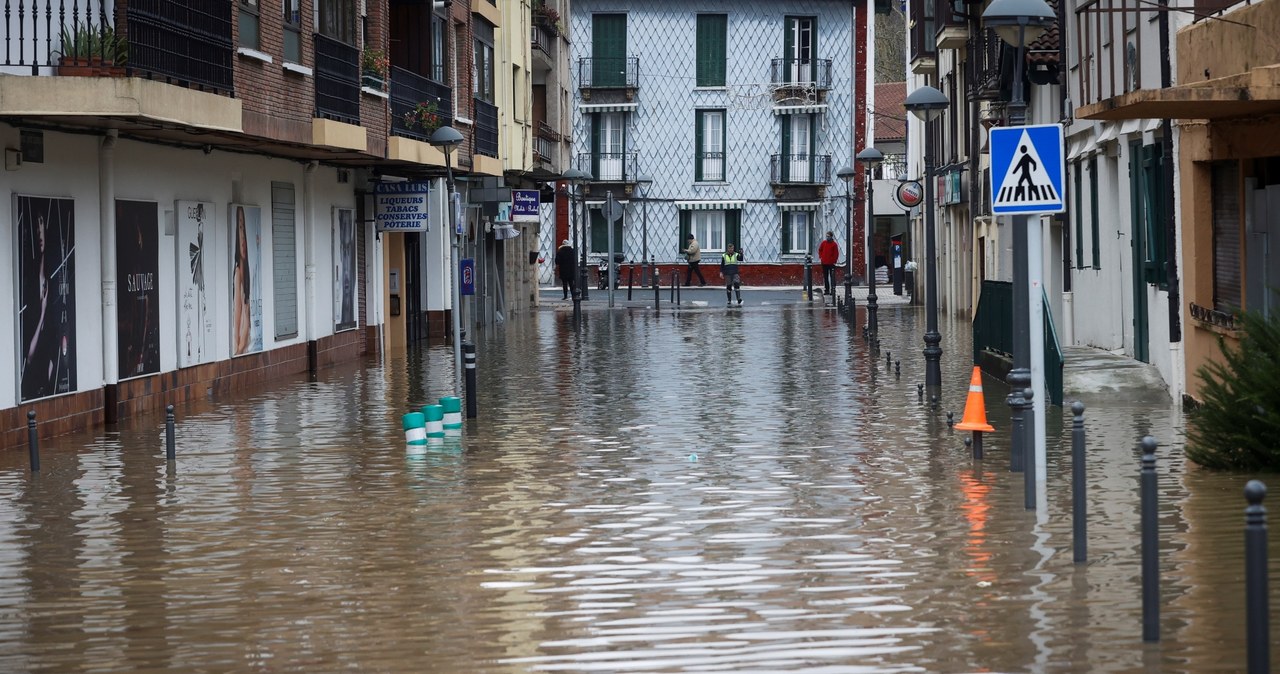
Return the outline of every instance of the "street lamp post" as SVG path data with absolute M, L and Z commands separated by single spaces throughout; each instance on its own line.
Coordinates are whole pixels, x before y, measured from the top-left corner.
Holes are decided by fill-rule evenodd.
M 1030 259 L 1033 252 L 1029 243 L 1029 215 L 1014 215 L 1013 220 L 1013 301 L 1014 349 L 1013 368 L 1007 377 L 1010 393 L 1006 400 L 1011 409 L 1014 421 L 1026 417 L 1027 410 L 1033 406 L 1024 395 L 1032 381 L 1030 365 L 1030 316 L 1031 312 L 1030 281 Z M 1023 90 L 1023 78 L 1026 44 L 1036 39 L 1050 27 L 1056 18 L 1053 10 L 1042 0 L 994 0 L 982 14 L 983 24 L 994 29 L 1003 41 L 1017 49 L 1011 99 L 1008 108 L 1011 127 L 1025 125 L 1027 107 Z M 1036 421 L 1034 414 L 1020 434 L 1015 422 L 1010 454 L 1024 458 L 1024 505 L 1029 509 L 1035 509 L 1035 479 L 1044 479 L 1045 468 L 1042 460 L 1037 467 L 1035 460 Z
M 925 86 L 917 89 L 907 97 L 904 107 L 924 123 L 924 128 L 925 230 L 927 276 L 926 287 L 926 315 L 927 325 L 924 337 L 925 347 L 922 352 L 926 360 L 926 386 L 931 397 L 939 397 L 941 388 L 940 360 L 942 353 L 940 345 L 941 337 L 937 327 L 938 299 L 937 263 L 936 256 L 933 170 L 933 139 L 928 127 L 935 118 L 949 105 L 949 101 L 941 91 L 933 87 Z
M 451 164 L 451 152 L 464 141 L 463 136 L 455 129 L 450 126 L 442 126 L 435 131 L 430 138 L 430 144 L 440 149 L 445 156 L 448 194 L 447 204 L 451 243 L 451 322 L 455 369 L 456 396 L 463 397 L 463 373 L 461 334 L 461 293 L 459 273 L 461 240 L 460 225 L 457 221 L 457 213 L 455 184 Z
M 647 201 L 648 191 L 653 181 L 652 177 L 647 174 L 641 174 L 636 180 L 640 193 L 642 205 L 642 244 L 641 265 L 642 273 L 641 283 L 642 287 L 647 285 L 644 280 L 646 274 L 644 271 L 647 267 L 644 262 L 648 259 L 647 242 Z
M 846 316 L 852 329 L 855 323 L 855 313 L 853 308 L 852 287 L 853 283 L 852 276 L 852 218 L 851 199 L 852 181 L 856 174 L 853 168 L 846 165 L 836 172 L 836 176 L 846 184 L 845 200 L 846 208 L 846 221 L 845 254 L 846 261 L 844 273 L 844 286 L 845 290 L 844 301 Z
M 569 184 L 570 188 L 569 194 L 570 198 L 570 220 L 573 232 L 571 239 L 577 241 L 579 229 L 584 225 L 577 219 L 574 203 L 580 185 L 591 178 L 590 174 L 579 169 L 571 168 L 561 176 Z M 574 291 L 574 300 L 579 301 L 587 298 L 585 285 L 586 281 L 586 273 L 585 268 L 586 260 L 585 247 L 580 257 L 582 261 Z M 580 238 L 584 243 L 586 238 L 585 232 Z
M 873 186 L 874 180 L 873 171 L 884 159 L 883 153 L 874 147 L 867 147 L 856 155 L 855 160 L 868 167 L 867 187 L 866 192 L 867 226 L 866 230 L 867 246 L 868 289 L 867 308 L 867 319 L 868 339 L 874 349 L 878 341 L 878 327 L 876 285 L 874 258 L 874 227 L 875 219 L 873 195 Z

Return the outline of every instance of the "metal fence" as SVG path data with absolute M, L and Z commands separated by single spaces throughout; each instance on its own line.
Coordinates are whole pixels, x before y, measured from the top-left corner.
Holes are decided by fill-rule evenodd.
M 433 129 L 430 125 L 424 125 L 418 112 L 420 106 L 428 106 L 434 103 L 436 107 L 435 114 L 439 126 L 452 125 L 452 92 L 451 88 L 418 74 L 400 67 L 392 66 L 391 71 L 390 103 L 392 118 L 392 134 L 428 142 Z
M 582 88 L 638 88 L 638 57 L 632 57 L 583 57 L 579 59 L 578 68 L 579 83 Z
M 831 155 L 781 154 L 771 155 L 771 184 L 829 184 L 831 177 Z
M 776 86 L 783 85 L 808 85 L 821 90 L 830 89 L 832 60 L 824 59 L 774 58 L 771 63 L 771 83 Z
M 973 339 L 973 358 L 975 363 L 981 363 L 981 357 L 984 350 L 1005 358 L 1012 358 L 1014 347 L 1013 340 L 1013 288 L 1011 282 L 984 280 L 972 329 Z M 1050 305 L 1042 290 L 1044 327 L 1045 381 L 1051 403 L 1061 406 L 1063 401 L 1063 379 L 1064 357 L 1057 336 Z
M 356 47 L 317 33 L 314 37 L 315 51 L 315 94 L 316 116 L 359 125 L 360 111 L 360 52 Z

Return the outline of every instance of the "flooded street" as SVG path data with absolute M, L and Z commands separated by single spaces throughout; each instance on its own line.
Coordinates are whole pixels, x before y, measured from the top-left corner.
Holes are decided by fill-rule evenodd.
M 1089 439 L 1090 564 L 1071 564 L 1069 418 L 1050 406 L 1048 513 L 1023 510 L 1022 475 L 1008 472 L 1008 414 L 1003 383 L 984 380 L 988 415 L 999 431 L 987 439 L 985 460 L 973 462 L 943 413 L 962 415 L 973 355 L 966 326 L 942 322 L 944 399 L 937 412 L 918 402 L 915 383 L 924 381 L 922 310 L 907 306 L 881 309 L 882 352 L 874 358 L 834 311 L 750 305 L 742 310 L 588 311 L 580 334 L 565 311 L 541 311 L 479 339 L 480 414 L 460 438 L 411 454 L 404 446 L 400 415 L 452 391 L 452 352 L 446 345 L 377 363 L 346 366 L 240 397 L 178 410 L 178 461 L 166 468 L 161 415 L 135 420 L 115 430 L 45 441 L 42 474 L 30 476 L 24 451 L 0 452 L 0 672 L 302 671 L 455 672 L 805 671 L 814 672 L 1106 671 L 1233 672 L 1244 670 L 1243 489 L 1247 476 L 1213 474 L 1181 459 L 1181 413 L 1169 405 L 1086 402 Z M 1162 643 L 1141 643 L 1137 439 L 1150 432 L 1160 440 Z M 1280 535 L 1271 541 L 1272 613 L 1280 604 Z M 901 360 L 901 378 L 885 365 L 884 351 Z

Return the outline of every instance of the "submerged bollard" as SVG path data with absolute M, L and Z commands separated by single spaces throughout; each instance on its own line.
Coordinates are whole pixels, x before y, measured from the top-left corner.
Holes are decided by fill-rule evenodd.
M 983 441 L 983 431 L 972 431 L 972 458 L 976 460 L 980 460 L 984 458 Z
M 656 312 L 660 309 L 660 281 L 655 261 L 652 270 L 652 282 L 654 293 L 654 308 Z
M 673 283 L 675 290 L 675 302 L 677 306 L 682 305 L 681 292 L 682 287 L 680 283 L 678 271 L 674 273 Z
M 938 409 L 940 400 L 938 396 L 935 395 L 930 398 L 931 402 L 931 406 L 934 410 Z
M 1249 674 L 1263 674 L 1269 671 L 1270 656 L 1269 651 L 1269 602 L 1268 595 L 1266 511 L 1262 504 L 1266 491 L 1265 485 L 1257 480 L 1250 480 L 1245 487 L 1245 495 L 1247 500 L 1245 533 L 1247 626 L 1247 670 Z
M 632 296 L 634 284 L 634 276 L 635 266 L 633 261 L 632 263 L 628 268 L 628 287 L 627 300 L 632 301 Z
M 426 436 L 424 415 L 419 412 L 411 412 L 403 416 L 402 423 L 405 435 L 406 444 L 411 445 L 419 445 L 426 444 Z
M 1158 517 L 1157 508 L 1157 481 L 1155 452 L 1158 446 L 1156 440 L 1148 435 L 1141 440 L 1142 455 L 1141 482 L 1141 532 L 1143 641 L 1155 642 L 1160 640 L 1159 615 Z
M 445 435 L 443 425 L 443 406 L 436 404 L 432 405 L 427 405 L 422 408 L 422 412 L 425 418 L 425 433 L 428 438 L 443 438 Z
M 166 420 L 165 424 L 166 432 L 166 459 L 173 462 L 176 458 L 175 421 L 174 406 L 171 404 L 166 406 Z
M 1072 425 L 1072 503 L 1073 539 L 1073 562 L 1082 563 L 1087 561 L 1087 543 L 1086 530 L 1087 524 L 1085 470 L 1085 442 L 1084 417 L 1085 405 L 1079 401 L 1072 403 L 1073 420 Z
M 478 413 L 477 394 L 476 349 L 475 344 L 465 341 L 462 346 L 463 350 L 465 375 L 464 382 L 466 401 L 466 418 L 476 418 Z
M 946 414 L 947 424 L 948 428 L 954 428 L 954 413 L 951 411 L 947 411 Z
M 923 402 L 924 394 L 924 384 L 921 383 L 917 383 L 917 395 L 920 402 Z
M 581 296 L 576 287 L 573 292 L 572 303 L 573 301 L 573 312 L 575 324 L 575 327 L 580 327 L 581 321 Z
M 30 470 L 37 473 L 40 469 L 40 460 L 38 442 L 38 433 L 36 423 L 36 411 L 33 409 L 27 412 Z
M 900 378 L 900 361 L 895 361 L 894 364 L 895 377 Z
M 463 424 L 461 409 L 462 400 L 455 396 L 447 396 L 439 398 L 439 403 L 443 409 L 443 427 L 446 431 L 452 429 L 461 429 Z
M 1009 471 L 1014 472 L 1020 472 L 1024 470 L 1023 462 L 1025 457 L 1019 440 L 1026 437 L 1024 421 L 1024 407 L 1020 404 L 1010 404 L 1011 437 L 1010 448 L 1010 464 Z M 1015 393 L 1011 392 L 1008 397 L 1013 397 Z
M 673 270 L 671 278 L 669 301 L 670 303 L 675 304 L 676 302 L 676 282 L 678 278 L 678 271 Z
M 966 451 L 970 450 L 972 443 L 972 439 L 967 437 L 962 440 L 965 447 Z
M 891 358 L 891 352 L 886 351 L 885 356 L 886 368 L 890 367 L 892 363 Z

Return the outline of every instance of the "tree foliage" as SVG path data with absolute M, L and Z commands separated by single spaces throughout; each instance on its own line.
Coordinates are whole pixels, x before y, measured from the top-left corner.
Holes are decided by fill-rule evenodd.
M 875 83 L 901 82 L 906 80 L 906 36 L 905 15 L 897 3 L 892 1 L 890 13 L 878 13 L 874 14 L 875 26 Z
M 1256 312 L 1238 314 L 1236 321 L 1243 331 L 1238 347 L 1228 347 L 1220 336 L 1218 341 L 1222 356 L 1221 361 L 1211 361 L 1196 370 L 1202 384 L 1203 405 L 1191 414 L 1186 455 L 1193 461 L 1208 468 L 1250 471 L 1280 471 L 1280 318 L 1266 319 Z

